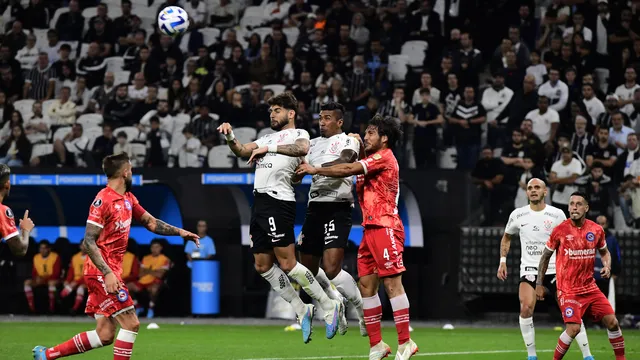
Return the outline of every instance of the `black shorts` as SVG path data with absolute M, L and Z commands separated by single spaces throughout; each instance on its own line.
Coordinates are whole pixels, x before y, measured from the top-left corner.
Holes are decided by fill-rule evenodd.
M 555 274 L 544 275 L 543 285 L 546 289 L 548 294 L 552 294 L 556 297 L 557 287 L 557 282 Z M 535 289 L 536 287 L 537 275 L 526 275 L 521 277 L 519 282 L 521 283 L 523 282 L 528 284 Z
M 286 247 L 295 243 L 294 225 L 296 206 L 295 201 L 286 201 L 278 200 L 266 194 L 254 192 L 254 204 L 252 208 L 250 227 L 251 248 L 253 253 L 263 253 L 268 252 L 275 247 Z
M 350 202 L 310 202 L 307 211 L 301 235 L 298 241 L 298 250 L 302 253 L 322 257 L 324 250 L 334 248 L 344 248 L 346 247 L 352 224 L 352 207 Z

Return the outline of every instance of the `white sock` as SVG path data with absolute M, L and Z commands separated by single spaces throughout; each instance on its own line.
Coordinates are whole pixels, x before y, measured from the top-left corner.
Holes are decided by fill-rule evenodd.
M 92 350 L 93 349 L 98 348 L 103 346 L 98 335 L 96 330 L 92 330 L 86 332 L 87 337 L 91 345 Z
M 318 282 L 325 292 L 330 299 L 342 301 L 342 296 L 328 278 L 322 268 L 318 268 L 318 273 L 315 277 Z
M 356 308 L 358 315 L 359 320 L 364 320 L 363 305 L 363 301 L 362 296 L 354 279 L 348 272 L 343 270 L 335 276 L 332 282 L 336 287 L 339 292 Z
M 308 269 L 300 263 L 296 263 L 293 269 L 287 274 L 293 279 L 303 288 L 306 293 L 314 299 L 317 300 L 324 311 L 332 311 L 334 308 L 334 302 L 325 293 L 319 283 Z
M 271 269 L 261 275 L 265 280 L 269 282 L 273 289 L 275 291 L 286 301 L 291 304 L 298 317 L 304 315 L 306 308 L 295 289 L 292 286 L 286 274 L 278 267 L 275 264 Z
M 535 330 L 532 317 L 526 318 L 519 317 L 520 328 L 524 342 L 528 352 L 528 356 L 537 356 L 536 352 L 535 337 Z
M 120 359 L 127 358 L 131 358 L 134 343 L 137 337 L 137 332 L 126 330 L 121 328 L 118 333 L 116 340 L 114 343 L 113 350 L 114 358 Z
M 559 339 L 561 341 L 566 345 L 567 345 L 567 349 L 560 348 L 559 344 L 558 346 L 557 344 L 556 350 L 562 354 L 565 354 L 570 346 L 574 339 L 569 336 L 565 330 L 560 336 Z
M 580 332 L 577 334 L 575 339 L 578 343 L 583 355 L 583 358 L 588 356 L 592 356 L 590 350 L 586 329 L 583 322 L 581 326 Z

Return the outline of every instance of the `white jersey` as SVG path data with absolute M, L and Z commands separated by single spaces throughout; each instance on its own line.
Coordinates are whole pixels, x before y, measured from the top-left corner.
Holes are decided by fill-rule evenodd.
M 310 143 L 310 150 L 305 159 L 311 166 L 318 167 L 325 163 L 333 161 L 338 159 L 343 150 L 349 149 L 354 151 L 358 155 L 360 148 L 358 141 L 341 132 L 329 138 L 321 137 L 312 139 Z M 352 177 L 338 178 L 332 178 L 314 174 L 309 194 L 309 202 L 348 202 L 353 203 L 352 187 L 353 183 Z
M 530 208 L 530 204 L 516 209 L 511 214 L 508 223 L 505 229 L 505 233 L 511 235 L 519 234 L 521 245 L 521 254 L 520 277 L 528 275 L 537 275 L 539 262 L 547 241 L 554 228 L 566 219 L 564 212 L 558 208 L 548 205 L 541 211 L 534 211 Z M 556 270 L 555 251 L 550 260 L 546 274 L 556 274 Z
M 276 199 L 286 201 L 295 201 L 295 195 L 291 179 L 297 166 L 302 162 L 302 157 L 292 157 L 285 155 L 274 153 L 267 153 L 265 156 L 257 160 L 256 165 L 254 184 L 254 190 L 260 193 L 265 193 Z M 297 139 L 305 139 L 309 140 L 310 136 L 306 130 L 298 129 L 286 129 L 274 133 L 268 134 L 256 140 L 255 143 L 260 147 L 271 145 L 293 145 Z

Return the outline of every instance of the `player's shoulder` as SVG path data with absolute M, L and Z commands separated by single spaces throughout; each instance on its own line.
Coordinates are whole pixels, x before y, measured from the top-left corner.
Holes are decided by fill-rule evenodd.
M 585 224 L 588 230 L 593 231 L 595 231 L 604 233 L 604 230 L 601 225 L 591 220 L 587 219 L 585 220 Z
M 566 216 L 564 216 L 564 211 L 554 206 L 550 205 L 546 205 L 545 209 L 544 211 L 546 215 L 554 217 L 555 216 L 560 217 L 562 214 L 562 217 L 566 218 Z
M 565 219 L 567 220 L 564 220 L 554 228 L 553 232 L 557 232 L 555 233 L 562 232 L 567 232 L 571 230 L 570 228 L 570 224 L 571 220 L 569 219 Z
M 512 219 L 516 220 L 524 216 L 529 214 L 531 211 L 529 205 L 525 205 L 525 206 L 520 207 L 513 210 L 510 215 L 510 218 L 514 218 Z
M 2 215 L 4 218 L 13 219 L 15 215 L 14 214 L 10 207 L 0 203 L 0 211 L 2 214 Z

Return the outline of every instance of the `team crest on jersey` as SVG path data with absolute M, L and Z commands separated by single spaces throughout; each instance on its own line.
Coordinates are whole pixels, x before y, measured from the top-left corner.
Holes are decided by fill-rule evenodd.
M 285 138 L 288 134 L 288 132 L 284 132 L 279 135 L 279 138 L 277 142 L 279 143 L 283 142 Z
M 339 142 L 334 142 L 336 143 L 332 143 L 329 150 L 330 153 L 336 153 L 338 150 Z
M 544 220 L 544 228 L 547 230 L 551 230 L 553 223 L 553 221 L 551 220 Z
M 13 218 L 14 216 L 14 215 L 11 209 L 9 208 L 8 207 L 5 211 L 5 215 L 9 218 Z
M 571 241 L 574 240 L 574 236 L 570 234 L 568 235 L 566 235 L 566 239 L 567 241 Z
M 127 200 L 125 200 L 124 203 L 127 210 L 131 210 L 132 206 L 131 208 L 131 203 Z
M 593 242 L 595 240 L 595 236 L 593 232 L 588 232 L 586 235 L 586 240 L 590 242 Z
M 566 318 L 570 318 L 574 315 L 574 311 L 572 307 L 567 307 L 565 310 L 565 316 Z
M 382 157 L 381 155 L 376 153 L 377 154 L 375 154 L 371 157 L 376 160 L 380 160 Z
M 126 290 L 125 289 L 121 289 L 118 291 L 117 298 L 119 302 L 124 302 L 128 300 L 129 296 Z
M 103 203 L 103 201 L 99 198 L 95 200 L 92 205 L 97 208 L 98 207 L 100 207 Z

